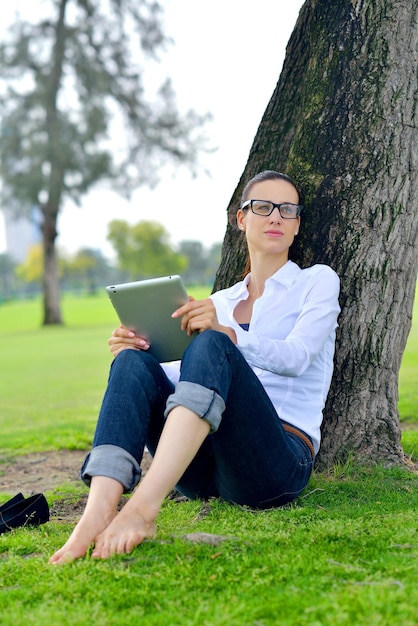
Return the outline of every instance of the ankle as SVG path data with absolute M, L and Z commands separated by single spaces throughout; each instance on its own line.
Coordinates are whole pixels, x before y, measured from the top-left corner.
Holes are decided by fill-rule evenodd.
M 154 498 L 150 498 L 147 494 L 141 491 L 139 486 L 137 490 L 129 501 L 129 508 L 133 509 L 141 516 L 145 523 L 150 524 L 154 524 L 159 512 L 162 503 L 156 502 Z
M 117 513 L 117 508 L 123 492 L 123 487 L 119 482 L 111 478 L 100 476 L 94 476 L 92 479 L 89 493 L 85 509 L 83 515 L 90 515 L 97 516 L 99 513 L 103 518 L 112 517 Z

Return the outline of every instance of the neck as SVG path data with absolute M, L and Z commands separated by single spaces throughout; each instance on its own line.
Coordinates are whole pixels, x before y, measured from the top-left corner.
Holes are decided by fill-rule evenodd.
M 260 258 L 256 259 L 251 258 L 251 277 L 249 287 L 248 285 L 249 291 L 253 297 L 260 297 L 263 293 L 266 280 L 274 274 L 288 262 L 288 255 L 279 258 L 276 257 L 273 264 L 271 257 L 267 259 Z

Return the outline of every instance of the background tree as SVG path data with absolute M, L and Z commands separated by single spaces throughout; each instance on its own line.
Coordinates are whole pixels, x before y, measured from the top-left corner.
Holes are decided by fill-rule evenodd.
M 116 251 L 120 268 L 127 271 L 130 279 L 137 280 L 145 278 L 174 274 L 181 274 L 187 265 L 187 258 L 174 250 L 169 243 L 169 236 L 163 225 L 153 221 L 141 221 L 133 226 L 122 220 L 113 220 L 108 227 L 108 239 Z
M 16 273 L 19 278 L 25 282 L 30 283 L 41 284 L 43 263 L 43 250 L 41 244 L 34 244 L 28 249 L 25 261 L 16 267 Z
M 25 261 L 15 266 L 15 273 L 18 280 L 20 290 L 27 295 L 32 296 L 39 295 L 41 289 L 43 262 L 43 249 L 41 244 L 33 244 L 27 251 Z
M 208 253 L 207 265 L 206 272 L 205 282 L 212 285 L 215 280 L 216 273 L 219 267 L 222 254 L 222 242 L 216 242 L 210 246 Z
M 182 273 L 182 277 L 187 285 L 200 285 L 205 284 L 212 285 L 214 281 L 216 272 L 220 262 L 221 256 L 221 243 L 212 244 L 208 250 L 200 241 L 182 241 L 179 245 L 179 253 L 187 258 L 187 265 Z
M 187 266 L 181 275 L 187 285 L 200 284 L 205 283 L 205 276 L 207 265 L 207 253 L 201 241 L 192 241 L 181 241 L 179 245 L 179 251 L 183 256 L 187 258 Z
M 0 302 L 3 300 L 8 300 L 11 296 L 13 291 L 14 283 L 14 278 L 15 268 L 16 264 L 12 257 L 6 253 L 0 253 Z
M 49 0 L 38 7 L 36 22 L 17 20 L 10 29 L 9 38 L 0 45 L 0 75 L 6 88 L 0 100 L 2 123 L 0 138 L 1 163 L 0 174 L 3 181 L 3 204 L 20 212 L 36 204 L 41 207 L 44 256 L 43 284 L 44 298 L 44 324 L 61 324 L 57 255 L 55 245 L 58 215 L 65 197 L 78 201 L 99 180 L 108 179 L 119 192 L 126 194 L 140 185 L 156 183 L 156 170 L 167 161 L 194 166 L 202 138 L 195 133 L 203 121 L 191 110 L 182 117 L 178 113 L 171 84 L 166 80 L 152 101 L 147 99 L 143 72 L 138 64 L 147 56 L 154 59 L 167 42 L 161 23 L 162 7 L 154 0 Z M 117 147 L 110 141 L 117 134 Z
M 63 269 L 63 281 L 68 287 L 68 283 L 72 288 L 80 289 L 84 289 L 88 294 L 93 295 L 97 293 L 98 285 L 102 288 L 105 284 L 109 284 L 113 282 L 113 273 L 110 268 L 108 260 L 104 257 L 101 251 L 87 248 L 81 248 L 72 258 L 62 259 L 60 264 Z
M 257 132 L 247 164 L 229 205 L 231 214 L 238 205 L 244 182 L 261 169 L 286 170 L 301 186 L 305 193 L 302 229 L 292 256 L 303 266 L 319 263 L 331 264 L 341 278 L 341 312 L 337 343 L 334 377 L 326 408 L 319 464 L 323 466 L 344 458 L 351 450 L 361 460 L 399 463 L 403 460 L 397 404 L 399 369 L 411 322 L 418 263 L 417 244 L 418 212 L 417 124 L 418 80 L 416 57 L 418 42 L 418 4 L 399 0 L 308 0 L 304 5 L 289 43 L 281 76 Z M 245 243 L 239 232 L 230 225 L 225 236 L 222 261 L 214 288 L 229 285 L 240 277 L 246 257 Z

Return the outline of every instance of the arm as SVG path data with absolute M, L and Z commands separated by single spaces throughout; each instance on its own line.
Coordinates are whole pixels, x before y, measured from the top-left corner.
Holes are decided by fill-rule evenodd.
M 264 313 L 247 333 L 237 326 L 236 331 L 238 347 L 251 366 L 266 370 L 285 376 L 299 376 L 305 372 L 319 354 L 327 342 L 333 347 L 333 335 L 337 326 L 337 320 L 340 310 L 338 302 L 339 288 L 339 278 L 330 268 L 324 268 L 308 282 L 300 298 L 300 302 L 293 305 L 293 310 L 289 312 L 285 298 L 280 310 L 273 302 L 267 303 Z M 290 327 L 282 334 L 280 334 L 287 323 Z

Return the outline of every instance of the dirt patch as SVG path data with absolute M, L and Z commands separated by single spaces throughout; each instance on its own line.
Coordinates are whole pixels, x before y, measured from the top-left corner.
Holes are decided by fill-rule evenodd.
M 0 462 L 0 494 L 14 495 L 21 491 L 25 497 L 40 492 L 45 493 L 53 490 L 60 486 L 73 483 L 80 485 L 79 471 L 87 451 L 73 450 L 62 450 L 37 453 L 20 456 L 9 462 Z M 51 508 L 50 513 L 52 519 L 71 523 L 75 523 L 80 517 L 84 509 L 88 491 L 86 487 L 86 492 L 81 497 L 64 494 Z M 141 467 L 144 475 L 149 467 L 151 460 L 149 453 L 145 452 Z M 413 472 L 418 472 L 418 463 L 406 458 L 406 464 Z M 170 496 L 174 499 L 180 501 L 187 499 L 174 490 Z M 121 507 L 126 502 L 127 496 L 122 496 Z
M 81 465 L 86 455 L 86 451 L 74 450 L 60 450 L 19 456 L 12 461 L 0 464 L 0 494 L 7 494 L 14 495 L 21 491 L 25 497 L 40 492 L 45 493 L 65 484 L 81 484 L 79 474 Z M 66 496 L 50 509 L 51 517 L 68 522 L 76 521 L 80 516 L 83 510 L 87 496 L 87 492 L 82 497 Z M 144 475 L 149 467 L 151 460 L 150 454 L 146 451 L 141 465 Z
M 81 463 L 87 452 L 76 450 L 62 450 L 25 455 L 17 457 L 10 462 L 0 464 L 0 493 L 14 494 L 20 491 L 26 496 L 36 493 L 50 491 L 61 484 L 78 482 Z

